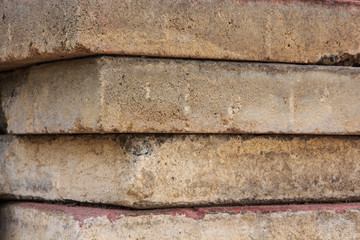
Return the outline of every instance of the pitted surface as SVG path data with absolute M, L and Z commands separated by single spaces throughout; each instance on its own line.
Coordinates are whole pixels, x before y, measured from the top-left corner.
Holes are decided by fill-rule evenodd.
M 360 188 L 359 176 L 360 172 L 360 138 L 355 136 L 348 137 L 316 136 L 261 136 L 227 135 L 113 135 L 37 136 L 2 136 L 0 143 L 0 194 L 12 198 L 29 198 L 53 200 L 72 200 L 76 201 L 120 205 L 138 208 L 148 208 L 174 206 L 188 206 L 222 204 L 245 204 L 282 202 L 330 201 L 359 200 Z
M 358 1 L 336 1 L 332 0 L 312 1 L 298 0 L 294 1 L 284 0 L 267 1 L 263 0 L 216 0 L 184 1 L 158 0 L 125 1 L 111 0 L 106 1 L 92 0 L 51 0 L 45 1 L 1 0 L 0 7 L 0 70 L 8 70 L 36 63 L 76 57 L 103 54 L 117 54 L 124 55 L 236 60 L 247 61 L 303 63 L 319 63 L 334 64 L 325 59 L 340 58 L 345 55 L 356 57 L 360 50 L 360 5 Z
M 18 239 L 64 239 L 68 240 L 91 239 L 207 239 L 228 239 L 251 240 L 256 239 L 260 240 L 273 239 L 279 240 L 294 239 L 319 240 L 338 239 L 358 239 L 360 235 L 360 213 L 358 204 L 344 204 L 300 206 L 230 207 L 226 208 L 190 209 L 175 209 L 163 211 L 151 211 L 145 212 L 102 209 L 78 207 L 68 207 L 59 205 L 27 203 L 15 204 L 0 205 L 0 228 L 3 240 Z
M 7 125 L 8 132 L 17 134 L 68 133 L 278 133 L 356 135 L 360 133 L 360 68 L 351 67 L 304 66 L 281 64 L 264 64 L 225 62 L 113 57 L 94 57 L 84 59 L 64 61 L 46 64 L 12 72 L 0 74 L 1 94 L 1 102 Z

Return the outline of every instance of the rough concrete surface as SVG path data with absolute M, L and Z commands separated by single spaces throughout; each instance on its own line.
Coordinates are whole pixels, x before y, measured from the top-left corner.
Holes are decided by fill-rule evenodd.
M 31 0 L 0 0 L 0 70 L 7 70 L 35 63 L 58 59 L 101 54 L 139 55 L 169 57 L 284 62 L 338 64 L 352 65 L 360 63 L 360 5 L 359 1 L 319 0 L 276 0 L 272 1 L 262 0 L 184 0 L 180 1 L 164 0 L 140 0 L 136 1 L 100 0 L 49 0 L 45 1 Z
M 242 63 L 205 61 L 191 61 L 160 59 L 111 57 L 94 57 L 89 58 L 45 64 L 18 71 L 0 74 L 1 100 L 4 118 L 6 119 L 8 132 L 17 134 L 58 133 L 83 133 L 128 132 L 147 133 L 151 132 L 236 133 L 355 134 L 360 134 L 360 68 L 350 67 L 303 66 L 295 65 Z
M 97 239 L 101 240 L 128 239 L 208 239 L 219 240 L 223 239 L 254 240 L 286 240 L 290 239 L 297 240 L 303 239 L 308 240 L 355 240 L 360 238 L 360 204 L 307 205 L 265 206 L 177 209 L 148 211 L 128 211 L 112 209 L 103 209 L 84 207 L 70 207 L 59 205 L 32 203 L 10 203 L 1 205 L 0 210 L 0 231 L 3 235 L 2 240 L 24 239 L 69 240 Z
M 0 195 L 4 198 L 29 198 L 53 200 L 70 200 L 95 203 L 114 204 L 137 208 L 147 208 L 177 206 L 193 206 L 219 204 L 233 204 L 328 201 L 360 200 L 360 138 L 356 136 L 268 136 L 222 135 L 107 135 L 44 136 L 1 136 L 0 141 Z

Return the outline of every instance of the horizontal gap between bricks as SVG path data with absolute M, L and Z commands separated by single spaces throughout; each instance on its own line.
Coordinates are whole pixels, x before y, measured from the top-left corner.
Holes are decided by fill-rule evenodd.
M 130 211 L 153 211 L 162 210 L 162 211 L 178 209 L 195 209 L 193 210 L 204 208 L 214 209 L 221 208 L 234 208 L 238 207 L 241 208 L 252 207 L 279 206 L 289 207 L 294 206 L 301 206 L 318 205 L 320 210 L 322 205 L 359 204 L 359 208 L 360 206 L 360 196 L 344 199 L 333 199 L 319 200 L 297 201 L 291 201 L 267 200 L 249 201 L 243 204 L 239 203 L 229 204 L 207 204 L 191 205 L 167 206 L 164 203 L 164 207 L 144 208 L 135 208 L 123 206 L 108 204 L 98 203 L 82 202 L 70 200 L 62 200 L 56 201 L 40 199 L 29 199 L 25 198 L 21 199 L 0 199 L 0 204 L 11 203 L 22 203 L 24 202 L 42 204 L 47 204 L 60 205 L 68 207 L 83 207 L 103 209 L 108 209 Z
M 159 132 L 120 132 L 116 133 L 112 132 L 95 132 L 93 133 L 29 133 L 25 134 L 9 133 L 0 133 L 0 136 L 10 135 L 19 137 L 34 136 L 32 137 L 51 136 L 55 137 L 58 136 L 92 136 L 99 135 L 97 136 L 108 135 L 129 135 L 143 137 L 150 136 L 167 137 L 171 137 L 176 135 L 179 136 L 183 135 L 186 136 L 195 135 L 202 136 L 200 135 L 207 136 L 213 136 L 211 135 L 222 136 L 233 135 L 253 137 L 279 137 L 298 138 L 302 137 L 303 138 L 310 137 L 308 138 L 324 137 L 347 138 L 356 138 L 360 137 L 360 135 L 350 134 L 333 134 L 301 133 L 272 133 L 274 132 L 266 133 L 245 133 L 247 132 L 242 133 L 236 132 L 237 133 L 225 132 L 208 132 L 204 133 L 198 132 L 173 132 L 169 133 Z
M 0 72 L 0 74 L 2 73 L 15 71 L 21 69 L 25 69 L 34 66 L 65 61 L 69 61 L 79 59 L 87 58 L 102 57 L 107 57 L 130 58 L 153 59 L 175 60 L 192 61 L 224 62 L 237 63 L 262 64 L 275 64 L 290 65 L 313 66 L 318 66 L 341 67 L 359 67 L 357 63 L 353 62 L 353 66 L 344 66 L 338 63 L 329 64 L 315 63 L 305 63 L 289 62 L 263 61 L 241 60 L 222 59 L 206 58 L 192 58 L 176 57 L 158 56 L 136 55 L 132 55 L 100 54 L 90 54 L 86 56 L 73 57 L 58 59 L 41 62 L 28 65 L 29 66 L 20 67 L 13 69 Z

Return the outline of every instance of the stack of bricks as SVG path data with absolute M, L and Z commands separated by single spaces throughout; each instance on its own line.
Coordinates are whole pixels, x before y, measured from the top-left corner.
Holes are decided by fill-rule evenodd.
M 37 239 L 315 239 L 360 239 L 360 90 L 360 2 L 349 0 L 238 0 L 151 0 L 126 1 L 74 0 L 2 0 L 0 4 L 0 129 L 0 240 Z

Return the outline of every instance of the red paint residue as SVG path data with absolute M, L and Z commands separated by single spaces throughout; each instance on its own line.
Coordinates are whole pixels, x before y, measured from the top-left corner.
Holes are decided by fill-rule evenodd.
M 185 216 L 185 217 L 197 220 L 202 219 L 208 214 L 228 213 L 229 214 L 240 214 L 248 212 L 263 214 L 267 214 L 277 212 L 288 212 L 311 211 L 321 211 L 325 210 L 334 211 L 338 214 L 342 214 L 347 210 L 355 209 L 360 210 L 360 203 L 325 204 L 313 204 L 291 205 L 272 205 L 250 206 L 231 206 L 227 207 L 187 208 L 166 209 L 146 210 L 125 210 L 109 209 L 89 207 L 80 207 L 78 206 L 72 207 L 64 205 L 39 203 L 27 202 L 23 202 L 19 203 L 14 203 L 20 206 L 49 211 L 60 211 L 71 215 L 75 220 L 79 221 L 80 227 L 86 219 L 106 216 L 110 221 L 114 221 L 121 216 L 131 216 L 154 215 L 158 215 Z
M 130 215 L 133 211 L 110 209 L 90 207 L 84 207 L 76 206 L 72 207 L 64 205 L 56 204 L 39 203 L 27 202 L 21 202 L 16 205 L 33 208 L 40 210 L 51 211 L 58 211 L 66 213 L 72 216 L 74 220 L 79 221 L 81 227 L 85 219 L 98 217 L 105 216 L 111 221 L 115 221 L 119 217 L 125 215 Z
M 171 211 L 171 215 L 175 216 L 180 215 L 184 215 L 187 217 L 195 219 L 202 219 L 207 214 L 225 213 L 234 214 L 239 214 L 247 212 L 259 213 L 263 214 L 267 214 L 275 212 L 289 212 L 312 211 L 320 211 L 325 210 L 334 211 L 338 214 L 343 214 L 346 210 L 355 209 L 360 209 L 360 203 L 345 203 L 343 204 L 313 204 L 291 205 L 270 205 L 254 206 L 220 207 L 199 208 L 189 209 L 175 209 Z
M 181 215 L 185 215 L 185 217 L 195 219 L 195 220 L 204 218 L 207 213 L 208 212 L 204 209 L 206 208 L 201 208 L 193 209 L 186 208 L 182 209 L 175 209 L 169 212 L 173 216 Z

